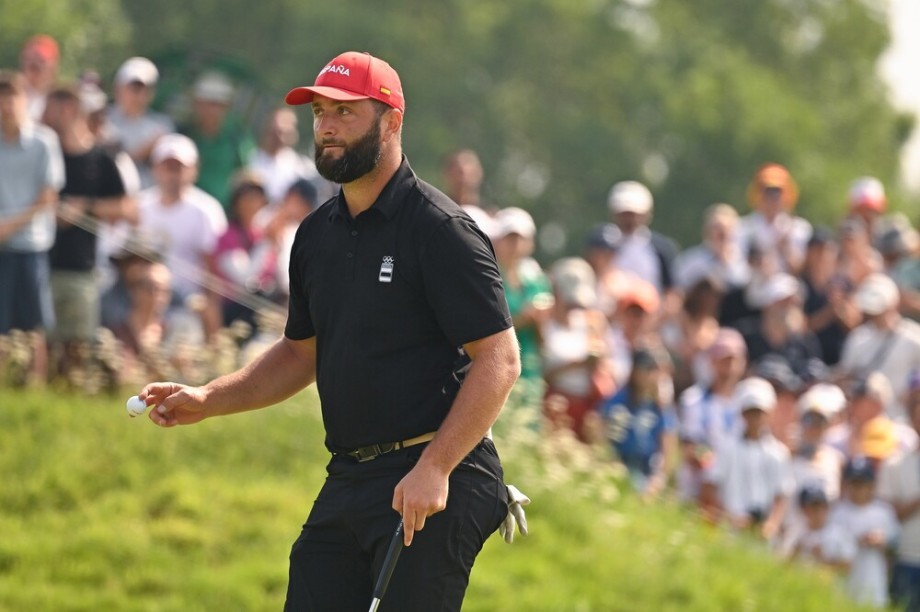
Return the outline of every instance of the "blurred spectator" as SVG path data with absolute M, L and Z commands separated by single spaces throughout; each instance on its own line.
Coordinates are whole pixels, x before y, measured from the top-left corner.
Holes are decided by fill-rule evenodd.
M 54 316 L 49 281 L 50 274 L 48 252 L 53 243 L 55 230 L 54 209 L 58 191 L 65 182 L 63 161 L 58 138 L 50 128 L 33 122 L 29 118 L 26 80 L 20 73 L 0 70 L 0 287 L 4 288 L 0 293 L 0 335 L 15 329 L 32 332 L 32 366 L 30 377 L 36 382 L 44 381 L 47 374 L 47 351 L 45 343 L 45 331 L 54 326 Z
M 865 322 L 850 333 L 845 341 L 840 362 L 837 369 L 839 377 L 861 378 L 874 370 L 882 372 L 890 382 L 894 392 L 886 409 L 889 415 L 896 420 L 904 422 L 906 418 L 902 402 L 912 373 L 920 368 L 920 324 L 901 316 L 899 312 L 899 291 L 894 281 L 885 275 L 877 273 L 871 275 L 862 282 L 856 291 L 856 303 L 865 316 Z
M 674 263 L 676 283 L 681 289 L 686 290 L 704 278 L 715 279 L 725 288 L 737 288 L 746 285 L 749 280 L 750 274 L 746 253 L 740 248 L 738 239 L 739 219 L 737 211 L 731 205 L 720 203 L 708 207 L 704 213 L 702 243 L 685 250 L 678 255 Z
M 112 130 L 112 136 L 131 157 L 138 169 L 142 189 L 153 185 L 151 152 L 160 136 L 176 131 L 171 119 L 165 115 L 150 110 L 159 76 L 157 68 L 149 59 L 142 57 L 132 57 L 125 61 L 117 71 L 114 80 L 114 103 L 109 109 L 107 118 Z
M 257 215 L 268 203 L 266 192 L 260 177 L 250 172 L 245 172 L 238 176 L 230 196 L 230 212 L 228 228 L 218 240 L 215 252 L 215 261 L 218 274 L 226 283 L 222 307 L 223 323 L 226 327 L 236 321 L 243 321 L 250 326 L 250 336 L 256 331 L 256 312 L 240 301 L 243 296 L 254 295 L 273 300 L 277 299 L 278 292 L 277 273 L 277 247 L 254 222 Z
M 850 458 L 858 456 L 868 457 L 878 462 L 898 452 L 910 452 L 918 448 L 918 438 L 916 432 L 909 426 L 895 422 L 885 415 L 884 407 L 889 404 L 892 393 L 892 387 L 888 379 L 882 372 L 874 371 L 864 377 L 850 380 L 845 386 L 848 398 L 848 406 L 845 414 L 846 420 L 829 429 L 825 435 L 825 441 L 836 448 Z
M 482 165 L 476 152 L 470 149 L 459 149 L 449 154 L 445 159 L 442 166 L 442 176 L 444 183 L 444 191 L 449 197 L 465 209 L 469 207 L 488 208 L 482 199 L 481 190 L 484 174 Z
M 27 100 L 27 114 L 35 123 L 41 120 L 44 110 L 46 97 L 54 85 L 58 77 L 58 71 L 60 56 L 59 46 L 54 38 L 46 34 L 38 34 L 27 40 L 20 51 L 20 69 L 25 79 L 25 85 Z
M 901 525 L 892 577 L 892 594 L 895 605 L 902 606 L 910 612 L 920 610 L 920 450 L 915 450 L 895 457 L 883 466 L 879 475 L 879 483 L 878 494 L 881 499 L 891 504 Z M 920 435 L 920 380 L 913 378 L 907 404 L 908 413 L 915 431 Z
M 768 354 L 777 354 L 786 359 L 794 372 L 803 372 L 809 359 L 822 359 L 820 344 L 814 334 L 807 329 L 807 323 L 802 307 L 802 289 L 800 281 L 794 276 L 782 272 L 772 276 L 766 283 L 760 296 L 762 307 L 762 312 L 756 328 L 743 330 L 748 347 L 749 357 L 753 363 Z
M 60 192 L 62 203 L 58 210 L 56 239 L 50 254 L 51 280 L 56 322 L 52 337 L 55 348 L 61 350 L 60 361 L 52 366 L 66 375 L 72 367 L 85 365 L 85 358 L 100 322 L 100 298 L 96 281 L 97 227 L 100 220 L 111 222 L 126 219 L 136 220 L 135 202 L 127 197 L 126 182 L 120 169 L 133 163 L 125 154 L 121 160 L 99 145 L 89 127 L 85 104 L 81 97 L 82 90 L 76 85 L 55 88 L 48 94 L 44 115 L 44 123 L 56 131 L 60 141 L 65 168 L 66 181 Z
M 552 429 L 571 429 L 581 441 L 589 441 L 586 420 L 590 423 L 589 414 L 594 414 L 601 398 L 611 396 L 615 388 L 606 358 L 605 335 L 607 321 L 601 312 L 595 309 L 596 295 L 594 274 L 587 262 L 579 258 L 562 258 L 555 263 L 550 272 L 554 295 L 554 305 L 542 329 L 544 376 L 547 386 L 544 401 L 544 413 Z
M 920 236 L 914 228 L 909 226 L 904 227 L 894 226 L 885 232 L 880 239 L 879 248 L 882 256 L 886 263 L 886 269 L 898 286 L 901 295 L 900 306 L 901 313 L 913 320 L 920 320 Z
M 622 237 L 616 257 L 618 266 L 623 270 L 633 273 L 640 278 L 650 283 L 663 295 L 674 287 L 673 265 L 676 254 L 676 246 L 672 240 L 649 228 L 653 207 L 653 197 L 647 187 L 637 181 L 621 181 L 612 186 L 608 198 L 608 206 L 613 222 L 621 229 Z
M 771 414 L 770 423 L 770 428 L 774 437 L 790 450 L 796 448 L 799 442 L 800 430 L 797 406 L 798 395 L 802 388 L 803 382 L 799 372 L 795 371 L 786 357 L 780 354 L 772 353 L 766 355 L 752 365 L 751 369 L 753 374 L 768 381 L 773 387 L 776 397 L 775 406 Z
M 741 219 L 740 234 L 742 249 L 747 252 L 755 248 L 765 259 L 765 268 L 768 274 L 782 271 L 796 274 L 800 271 L 804 258 L 806 244 L 811 234 L 811 226 L 806 220 L 791 214 L 798 200 L 798 187 L 789 172 L 784 166 L 774 163 L 767 163 L 758 168 L 748 188 L 748 196 L 753 212 Z
M 313 160 L 294 149 L 299 139 L 297 114 L 291 109 L 286 107 L 277 109 L 270 113 L 264 124 L 258 146 L 247 166 L 261 178 L 270 204 L 275 205 L 280 204 L 292 184 L 300 179 L 325 182 L 320 178 Z
M 718 450 L 713 470 L 703 488 L 704 505 L 711 505 L 711 500 L 718 499 L 728 521 L 734 528 L 757 530 L 764 539 L 771 540 L 777 535 L 791 491 L 790 462 L 789 451 L 770 434 L 769 420 L 776 403 L 776 397 L 771 384 L 762 378 L 750 377 L 738 384 L 737 401 L 744 424 L 741 436 L 728 440 Z
M 622 235 L 618 227 L 610 222 L 593 227 L 585 241 L 583 257 L 591 266 L 597 280 L 597 307 L 609 318 L 613 316 L 620 295 L 629 291 L 629 285 L 639 279 L 634 274 L 621 270 L 616 264 L 616 255 L 621 243 Z
M 139 194 L 139 230 L 146 239 L 164 246 L 164 261 L 173 274 L 174 301 L 187 306 L 190 295 L 204 294 L 209 297 L 202 306 L 205 328 L 210 335 L 220 324 L 220 309 L 206 282 L 207 275 L 215 271 L 214 254 L 218 238 L 227 230 L 227 221 L 222 208 L 215 199 L 194 185 L 198 164 L 198 152 L 194 143 L 187 137 L 176 133 L 161 137 L 151 155 L 156 185 Z
M 674 358 L 674 379 L 677 392 L 681 392 L 696 382 L 708 383 L 711 376 L 706 350 L 714 340 L 719 329 L 718 316 L 723 295 L 720 281 L 707 277 L 703 277 L 687 288 L 680 311 L 673 316 L 667 318 L 660 326 L 661 337 Z
M 861 322 L 862 316 L 853 298 L 856 289 L 841 276 L 836 274 L 837 268 L 838 248 L 829 233 L 822 228 L 816 228 L 808 243 L 802 275 L 805 294 L 804 311 L 807 317 L 807 328 L 817 336 L 823 359 L 828 365 L 834 365 L 839 361 L 844 341 L 848 333 Z
M 848 572 L 852 559 L 856 556 L 857 546 L 855 539 L 838 523 L 829 521 L 831 500 L 820 486 L 807 485 L 798 492 L 797 499 L 797 509 L 802 518 L 802 527 L 792 537 L 788 555 L 798 560 Z
M 152 264 L 162 262 L 161 248 L 132 234 L 119 249 L 110 256 L 110 260 L 116 272 L 116 280 L 101 296 L 101 322 L 104 327 L 114 330 L 123 324 L 126 319 L 131 306 L 129 287 L 146 274 L 145 268 Z
M 875 498 L 876 480 L 875 470 L 870 462 L 863 458 L 854 458 L 847 463 L 843 473 L 845 499 L 835 507 L 830 520 L 856 540 L 857 548 L 851 563 L 847 584 L 849 594 L 858 603 L 880 608 L 886 607 L 889 603 L 887 553 L 893 546 L 899 530 L 897 519 L 891 505 Z
M 158 365 L 159 350 L 166 340 L 168 332 L 167 314 L 171 299 L 171 276 L 168 268 L 160 262 L 148 262 L 148 264 L 136 267 L 128 288 L 130 304 L 128 311 L 123 321 L 113 327 L 114 335 L 124 346 L 126 362 L 123 373 L 131 372 L 133 368 L 140 366 L 145 370 L 136 373 L 136 377 L 167 377 L 171 374 Z
M 625 384 L 632 369 L 632 353 L 641 343 L 656 343 L 661 341 L 657 331 L 657 324 L 661 303 L 658 292 L 653 285 L 636 277 L 618 298 L 617 307 L 606 331 L 606 343 L 607 355 L 613 368 L 613 376 L 618 387 Z
M 277 245 L 277 278 L 280 292 L 286 297 L 289 293 L 289 270 L 290 256 L 296 232 L 302 221 L 321 205 L 317 198 L 317 190 L 314 184 L 306 179 L 297 179 L 287 190 L 279 205 L 262 209 L 272 215 L 265 225 L 265 233 L 267 238 Z M 259 214 L 255 224 L 260 225 Z
M 670 358 L 664 346 L 651 345 L 638 348 L 632 355 L 633 366 L 627 385 L 603 403 L 600 410 L 604 425 L 604 438 L 612 445 L 618 459 L 626 466 L 635 489 L 646 497 L 653 497 L 662 491 L 672 470 L 669 462 L 675 457 L 677 421 L 673 404 L 673 389 L 670 373 Z
M 238 170 L 248 164 L 255 148 L 253 141 L 243 125 L 229 110 L 235 95 L 235 88 L 232 82 L 220 72 L 208 71 L 199 76 L 192 88 L 193 112 L 191 123 L 181 127 L 180 131 L 191 138 L 197 146 L 200 156 L 200 161 L 197 186 L 215 198 L 229 211 L 229 197 L 231 189 L 231 180 Z
M 536 227 L 530 214 L 521 208 L 509 207 L 501 210 L 495 216 L 497 231 L 493 241 L 496 256 L 503 281 L 505 293 L 520 346 L 522 371 L 521 379 L 530 385 L 538 385 L 542 379 L 541 342 L 540 329 L 548 318 L 553 302 L 550 284 L 539 265 L 532 257 Z
M 840 224 L 839 233 L 840 250 L 837 265 L 837 273 L 842 277 L 849 287 L 856 287 L 872 273 L 882 272 L 884 265 L 881 257 L 871 244 L 869 230 L 863 221 L 855 216 L 846 219 Z
M 843 453 L 824 442 L 823 437 L 829 425 L 845 407 L 846 400 L 843 391 L 834 385 L 819 384 L 806 391 L 799 399 L 797 406 L 800 422 L 800 435 L 791 458 L 791 473 L 794 491 L 817 489 L 826 501 L 834 502 L 839 498 L 842 469 L 846 459 Z M 798 505 L 790 504 L 783 522 L 783 535 L 780 550 L 782 556 L 787 556 L 813 526 L 808 525 L 809 518 Z
M 715 455 L 727 439 L 735 439 L 741 432 L 741 421 L 737 403 L 736 388 L 747 368 L 746 346 L 740 333 L 730 328 L 720 328 L 706 352 L 710 362 L 710 378 L 708 382 L 698 381 L 680 395 L 680 433 L 683 462 L 677 476 L 680 497 L 685 500 L 698 500 L 704 476 L 712 467 Z
M 878 179 L 870 176 L 865 176 L 855 179 L 850 185 L 847 198 L 849 217 L 861 220 L 868 231 L 870 244 L 875 244 L 881 234 L 880 217 L 886 212 L 887 202 L 884 186 Z

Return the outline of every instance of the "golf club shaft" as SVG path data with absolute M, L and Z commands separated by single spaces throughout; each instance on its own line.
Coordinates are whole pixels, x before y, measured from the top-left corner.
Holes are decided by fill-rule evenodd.
M 373 592 L 373 598 L 368 612 L 376 612 L 377 609 L 386 591 L 397 561 L 403 546 L 403 524 L 401 519 L 392 537 Z

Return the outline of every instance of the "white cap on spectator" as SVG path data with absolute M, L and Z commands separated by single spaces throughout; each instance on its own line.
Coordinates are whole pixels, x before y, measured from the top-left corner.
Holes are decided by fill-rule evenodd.
M 774 409 L 777 401 L 776 394 L 774 388 L 767 380 L 759 377 L 750 377 L 743 380 L 738 384 L 735 395 L 740 411 L 743 412 L 749 409 L 759 409 L 769 413 Z
M 575 307 L 590 308 L 594 306 L 597 299 L 596 290 L 596 278 L 593 270 L 586 260 L 576 257 L 561 258 L 552 266 L 550 276 L 561 301 L 567 305 Z
M 151 159 L 152 163 L 157 164 L 168 159 L 175 159 L 184 165 L 189 167 L 197 165 L 199 157 L 197 146 L 190 138 L 184 135 L 175 133 L 173 134 L 166 134 L 158 139 L 151 153 Z
M 653 205 L 653 198 L 651 193 L 646 186 L 636 181 L 624 181 L 616 183 L 611 189 L 608 198 L 608 208 L 612 213 L 629 212 L 640 214 L 645 214 L 651 212 Z
M 516 207 L 508 207 L 498 211 L 495 217 L 497 224 L 497 237 L 503 237 L 512 234 L 517 234 L 525 238 L 533 238 L 536 232 L 536 228 L 535 223 L 532 217 L 526 210 Z
M 869 315 L 880 315 L 895 307 L 899 303 L 900 293 L 896 284 L 889 276 L 881 273 L 872 273 L 858 287 L 855 298 L 856 303 L 860 310 Z
M 790 274 L 784 273 L 777 273 L 770 277 L 766 282 L 763 288 L 761 298 L 761 306 L 766 307 L 790 298 L 800 296 L 801 286 L 799 280 Z
M 491 240 L 493 240 L 498 237 L 498 225 L 495 219 L 479 206 L 473 205 L 461 205 L 461 207 L 473 220 L 482 232 Z
M 808 389 L 798 400 L 797 407 L 800 415 L 810 412 L 816 412 L 830 420 L 845 409 L 847 401 L 844 391 L 839 386 L 828 383 L 818 383 Z
M 153 62 L 146 58 L 142 57 L 132 57 L 124 62 L 116 73 L 115 82 L 118 86 L 134 82 L 139 82 L 147 86 L 153 86 L 158 82 L 159 73 Z
M 234 95 L 234 87 L 231 81 L 225 76 L 218 72 L 210 71 L 202 74 L 196 81 L 193 88 L 193 97 L 198 100 L 214 102 L 226 104 L 230 102 Z

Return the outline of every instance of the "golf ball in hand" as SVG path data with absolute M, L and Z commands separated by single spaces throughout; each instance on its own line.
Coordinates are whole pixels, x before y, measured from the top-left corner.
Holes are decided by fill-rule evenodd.
M 140 400 L 138 396 L 132 396 L 127 400 L 126 409 L 130 416 L 133 417 L 141 415 L 146 411 L 147 406 L 144 401 Z

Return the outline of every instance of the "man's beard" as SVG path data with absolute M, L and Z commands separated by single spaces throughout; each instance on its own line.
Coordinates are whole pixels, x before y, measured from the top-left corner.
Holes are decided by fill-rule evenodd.
M 318 172 L 325 179 L 340 184 L 350 183 L 366 175 L 376 167 L 381 157 L 380 130 L 379 123 L 375 121 L 367 133 L 356 142 L 350 145 L 345 145 L 342 156 L 336 159 L 323 155 L 324 145 L 320 143 L 315 143 L 315 161 Z M 325 144 L 340 144 L 334 141 L 327 140 Z

